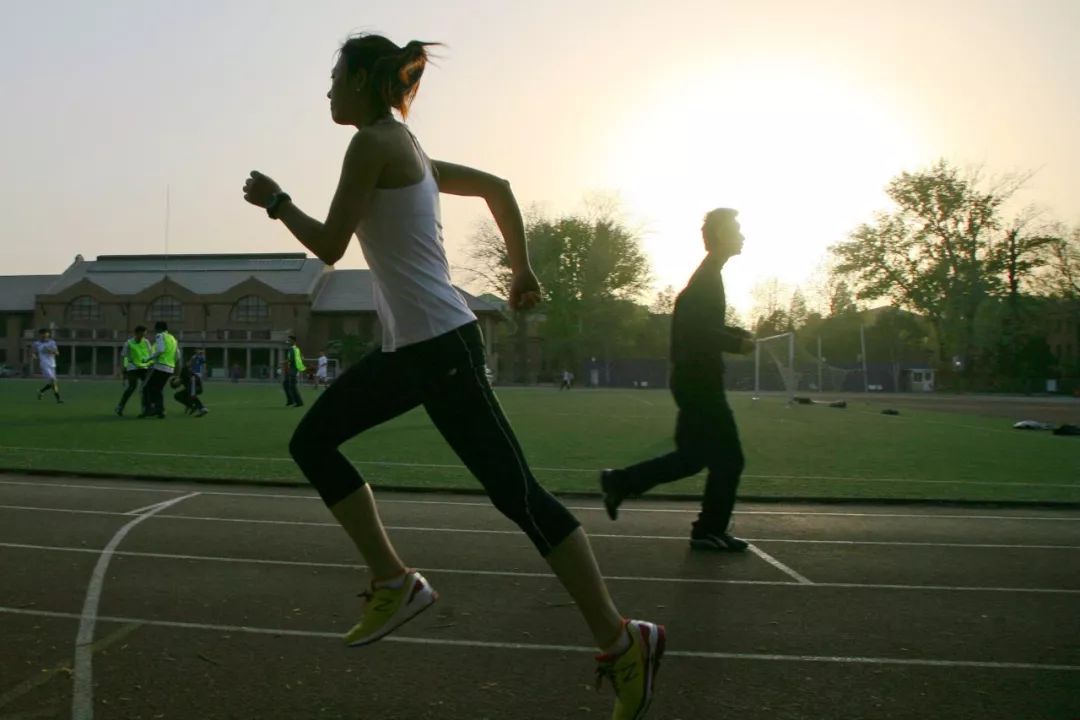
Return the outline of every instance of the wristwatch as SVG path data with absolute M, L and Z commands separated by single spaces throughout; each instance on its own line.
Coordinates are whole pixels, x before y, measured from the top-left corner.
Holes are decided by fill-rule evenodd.
M 277 211 L 281 204 L 285 202 L 291 201 L 291 197 L 286 192 L 278 192 L 272 196 L 270 204 L 267 206 L 266 211 L 268 215 L 271 219 L 278 219 Z

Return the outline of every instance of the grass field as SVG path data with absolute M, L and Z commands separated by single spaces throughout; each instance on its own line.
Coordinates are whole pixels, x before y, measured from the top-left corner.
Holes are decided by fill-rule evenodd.
M 934 499 L 993 501 L 1080 501 L 1080 439 L 1012 430 L 1006 418 L 905 407 L 900 416 L 881 415 L 881 407 L 850 398 L 847 410 L 813 406 L 788 407 L 781 398 L 752 399 L 747 393 L 731 395 L 748 461 L 741 496 Z M 284 408 L 284 396 L 277 385 L 208 383 L 204 399 L 212 412 L 204 419 L 187 418 L 168 395 L 168 420 L 136 420 L 137 402 L 129 403 L 127 418 L 110 413 L 122 389 L 118 382 L 63 382 L 64 405 L 35 400 L 39 381 L 1 380 L 0 385 L 0 468 L 136 475 L 242 479 L 271 483 L 303 480 L 286 451 L 288 437 L 304 409 Z M 548 388 L 500 389 L 498 394 L 541 483 L 555 491 L 594 491 L 597 468 L 626 464 L 670 450 L 675 408 L 666 391 L 556 391 Z M 343 448 L 373 485 L 442 488 L 478 487 L 419 409 L 347 443 Z M 698 493 L 703 475 L 662 488 L 669 493 Z M 306 400 L 314 402 L 314 390 L 303 389 Z

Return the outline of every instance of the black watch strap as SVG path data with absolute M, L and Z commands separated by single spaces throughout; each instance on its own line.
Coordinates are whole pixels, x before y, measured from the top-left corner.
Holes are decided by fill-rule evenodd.
M 266 209 L 268 216 L 272 219 L 278 219 L 277 212 L 282 203 L 291 201 L 291 197 L 286 192 L 280 192 L 275 194 Z

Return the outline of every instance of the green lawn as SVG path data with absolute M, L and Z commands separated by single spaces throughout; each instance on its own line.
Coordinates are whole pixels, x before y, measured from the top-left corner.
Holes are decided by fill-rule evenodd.
M 748 460 L 742 495 L 786 497 L 923 498 L 958 500 L 1080 501 L 1080 439 L 1011 430 L 1007 419 L 905 409 L 900 417 L 884 416 L 874 407 L 854 400 L 846 410 L 814 406 L 787 407 L 781 399 L 752 400 L 748 394 L 731 395 Z M 169 396 L 168 420 L 135 420 L 137 402 L 129 404 L 129 417 L 119 418 L 110 413 L 122 389 L 118 382 L 63 382 L 64 405 L 36 399 L 37 381 L 0 380 L 0 468 L 256 480 L 270 483 L 303 479 L 285 451 L 288 438 L 302 410 L 287 409 L 279 386 L 208 383 L 204 399 L 212 413 L 202 420 L 185 416 Z M 630 463 L 670 450 L 675 408 L 666 391 L 572 391 L 532 388 L 499 390 L 499 396 L 543 485 L 555 491 L 593 491 L 598 468 Z M 345 445 L 345 452 L 376 486 L 478 487 L 431 426 L 424 412 L 418 409 Z M 668 486 L 665 491 L 694 494 L 701 488 L 702 476 Z M 309 404 L 315 391 L 303 389 Z

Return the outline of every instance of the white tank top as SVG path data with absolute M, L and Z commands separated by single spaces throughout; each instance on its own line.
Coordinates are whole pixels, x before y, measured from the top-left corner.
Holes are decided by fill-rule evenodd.
M 366 215 L 355 230 L 368 265 L 372 272 L 374 303 L 382 328 L 382 351 L 389 352 L 444 334 L 476 320 L 464 299 L 452 284 L 443 240 L 439 191 L 429 160 L 413 138 L 425 166 L 423 180 L 403 188 L 376 189 Z

